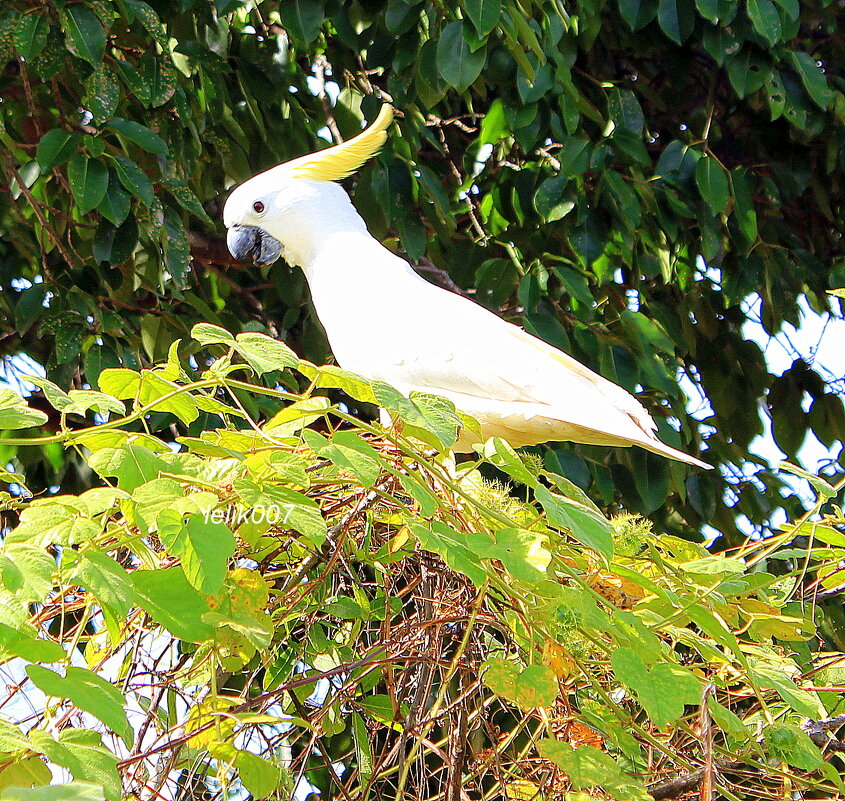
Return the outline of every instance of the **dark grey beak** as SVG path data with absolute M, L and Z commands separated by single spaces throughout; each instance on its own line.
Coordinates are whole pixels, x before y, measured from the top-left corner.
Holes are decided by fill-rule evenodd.
M 252 260 L 257 263 L 268 264 L 277 260 L 281 254 L 282 244 L 259 227 L 234 225 L 228 230 L 227 237 L 228 249 L 234 258 L 240 261 Z

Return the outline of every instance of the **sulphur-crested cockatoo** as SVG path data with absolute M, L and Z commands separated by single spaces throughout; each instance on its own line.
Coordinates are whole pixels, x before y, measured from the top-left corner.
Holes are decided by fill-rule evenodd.
M 345 191 L 336 182 L 355 171 L 384 144 L 393 115 L 392 107 L 384 105 L 373 125 L 347 142 L 281 164 L 246 181 L 232 192 L 223 209 L 228 245 L 234 257 L 268 264 L 281 256 L 305 272 L 314 305 L 339 365 L 368 379 L 381 379 L 406 394 L 414 390 L 443 396 L 481 423 L 484 438 L 497 435 L 516 447 L 553 440 L 616 446 L 637 445 L 655 453 L 702 467 L 709 465 L 658 440 L 653 420 L 635 397 L 560 351 L 464 297 L 433 286 L 371 236 Z

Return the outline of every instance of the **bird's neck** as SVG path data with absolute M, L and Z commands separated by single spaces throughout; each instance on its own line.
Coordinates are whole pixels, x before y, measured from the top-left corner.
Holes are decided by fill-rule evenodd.
M 310 203 L 302 203 L 291 209 L 284 216 L 284 230 L 277 233 L 270 231 L 283 245 L 283 255 L 288 262 L 302 268 L 308 278 L 315 265 L 327 248 L 336 248 L 338 239 L 370 238 L 364 221 L 354 208 L 348 196 L 342 188 L 334 184 L 323 183 L 319 187 L 319 192 Z

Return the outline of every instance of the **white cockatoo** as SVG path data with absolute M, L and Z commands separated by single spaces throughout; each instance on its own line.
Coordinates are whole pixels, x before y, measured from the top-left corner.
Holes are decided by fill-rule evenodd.
M 480 422 L 484 439 L 497 435 L 515 447 L 552 441 L 564 441 L 613 446 L 639 446 L 658 454 L 707 469 L 709 465 L 658 440 L 655 424 L 643 406 L 624 389 L 588 369 L 573 358 L 464 297 L 431 284 L 371 236 L 345 191 L 336 182 L 354 172 L 384 144 L 394 111 L 385 104 L 373 125 L 349 141 L 278 165 L 241 184 L 229 196 L 224 211 L 228 247 L 234 257 L 268 264 L 281 256 L 304 271 L 315 307 L 339 366 L 369 379 L 385 381 L 406 395 L 414 390 L 444 397 Z M 465 435 L 458 444 L 470 445 Z

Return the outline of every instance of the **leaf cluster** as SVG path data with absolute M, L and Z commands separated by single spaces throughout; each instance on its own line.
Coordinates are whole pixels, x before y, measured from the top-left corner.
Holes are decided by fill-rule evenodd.
M 583 791 L 622 801 L 668 796 L 673 780 L 691 788 L 708 778 L 727 800 L 806 790 L 831 799 L 845 791 L 837 767 L 839 742 L 824 730 L 841 710 L 841 652 L 826 652 L 808 599 L 841 586 L 842 516 L 816 514 L 841 488 L 814 478 L 820 499 L 814 515 L 797 521 L 776 541 L 750 542 L 722 556 L 671 535 L 656 536 L 649 523 L 633 515 L 609 518 L 570 480 L 495 439 L 459 465 L 448 454 L 463 421 L 446 401 L 421 394 L 405 399 L 388 386 L 298 359 L 280 342 L 255 334 L 233 335 L 208 323 L 194 328 L 196 358 L 208 366 L 195 376 L 176 355 L 146 370 L 103 370 L 99 389 L 65 393 L 44 380 L 41 385 L 56 412 L 97 415 L 97 420 L 44 438 L 3 440 L 21 447 L 52 443 L 76 451 L 98 478 L 86 492 L 27 498 L 21 476 L 5 476 L 17 493 L 3 493 L 8 529 L 0 555 L 0 657 L 13 677 L 0 721 L 0 798 L 27 801 L 58 797 L 92 801 L 205 791 L 212 798 L 285 798 L 308 782 L 328 797 L 438 797 L 460 787 L 473 796 L 557 798 Z M 387 406 L 396 425 L 387 431 L 358 421 L 322 393 L 341 387 L 352 398 Z M 208 413 L 203 433 L 168 442 L 147 432 L 152 419 L 175 426 Z M 25 430 L 41 423 L 45 414 L 9 397 L 2 411 L 4 427 Z M 305 394 L 281 390 L 281 363 L 309 380 Z M 72 781 L 51 796 L 52 766 L 66 769 Z M 274 389 L 244 380 L 244 371 L 276 376 Z

